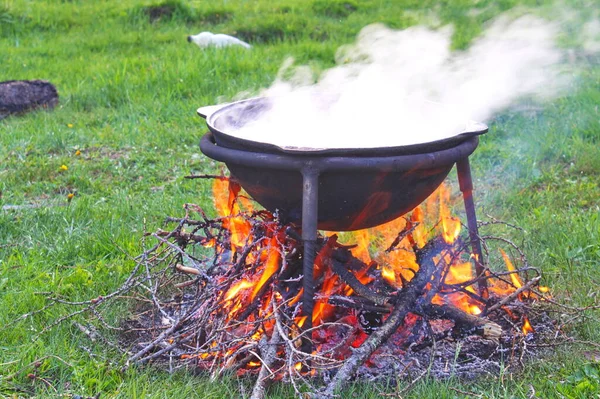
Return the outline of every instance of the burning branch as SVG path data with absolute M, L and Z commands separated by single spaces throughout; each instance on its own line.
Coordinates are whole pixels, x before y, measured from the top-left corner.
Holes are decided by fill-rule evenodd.
M 415 276 L 397 295 L 393 300 L 393 309 L 390 315 L 384 324 L 373 333 L 369 337 L 351 356 L 338 371 L 332 380 L 323 391 L 325 396 L 332 397 L 335 391 L 348 381 L 356 372 L 359 366 L 363 364 L 371 355 L 384 342 L 396 331 L 404 320 L 408 313 L 422 306 L 422 304 L 417 305 L 417 300 L 421 296 L 426 285 L 430 282 L 436 267 L 433 258 L 446 248 L 442 245 L 436 245 L 437 241 L 430 241 L 426 246 L 417 253 L 420 267 Z

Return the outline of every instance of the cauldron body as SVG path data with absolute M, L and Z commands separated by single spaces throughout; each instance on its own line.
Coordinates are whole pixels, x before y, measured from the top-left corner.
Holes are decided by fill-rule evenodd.
M 315 177 L 318 182 L 318 213 L 317 224 L 319 229 L 335 231 L 352 231 L 375 226 L 392 220 L 410 211 L 423 201 L 441 184 L 456 162 L 469 156 L 477 147 L 479 135 L 487 132 L 487 126 L 479 124 L 471 131 L 443 140 L 408 146 L 358 149 L 330 149 L 306 150 L 283 148 L 270 144 L 241 139 L 222 131 L 223 127 L 236 124 L 240 126 L 256 117 L 256 113 L 264 112 L 268 105 L 262 97 L 235 103 L 218 108 L 213 108 L 211 113 L 199 109 L 199 115 L 206 117 L 210 132 L 202 138 L 200 146 L 203 153 L 209 157 L 225 163 L 234 179 L 260 204 L 272 212 L 278 212 L 283 221 L 297 223 L 301 221 L 303 200 L 310 188 L 307 184 Z
M 477 147 L 478 137 L 473 137 L 450 149 L 430 153 L 382 157 L 333 157 L 329 156 L 309 157 L 248 152 L 219 146 L 208 132 L 201 141 L 201 148 L 204 154 L 227 165 L 232 177 L 247 191 L 250 196 L 267 209 L 273 212 L 277 211 L 284 221 L 297 223 L 301 220 L 303 199 L 306 194 L 305 184 L 308 175 L 318 177 L 318 228 L 323 230 L 348 231 L 372 227 L 394 219 L 410 211 L 430 195 L 445 179 L 455 162 L 468 156 Z

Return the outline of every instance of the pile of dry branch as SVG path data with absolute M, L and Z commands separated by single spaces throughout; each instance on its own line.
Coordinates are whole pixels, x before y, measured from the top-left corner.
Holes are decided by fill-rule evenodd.
M 292 384 L 297 393 L 311 392 L 321 397 L 330 396 L 357 374 L 368 380 L 391 378 L 403 374 L 415 381 L 426 371 L 438 376 L 465 375 L 498 371 L 501 365 L 518 363 L 527 352 L 534 327 L 543 330 L 548 320 L 536 315 L 532 327 L 525 311 L 542 296 L 536 288 L 540 279 L 539 273 L 529 265 L 517 246 L 504 239 L 481 237 L 489 259 L 492 242 L 503 243 L 520 256 L 520 268 L 515 268 L 506 255 L 507 269 L 459 278 L 455 268 L 468 266 L 472 271 L 474 260 L 460 236 L 451 244 L 439 234 L 428 233 L 427 240 L 416 236 L 417 221 L 409 218 L 382 252 L 388 254 L 401 250 L 406 261 L 389 277 L 389 266 L 355 257 L 356 246 L 341 244 L 337 235 L 319 237 L 315 269 L 316 302 L 312 329 L 303 329 L 302 297 L 302 241 L 294 226 L 283 225 L 267 211 L 243 211 L 231 206 L 229 215 L 210 218 L 196 205 L 186 204 L 184 217 L 166 219 L 166 228 L 145 236 L 156 241 L 136 260 L 136 266 L 121 287 L 113 293 L 85 302 L 71 303 L 83 307 L 58 321 L 89 311 L 93 319 L 77 326 L 92 339 L 104 339 L 102 329 L 120 330 L 119 341 L 107 341 L 111 346 L 127 355 L 129 364 L 163 364 L 170 369 L 191 368 L 216 376 L 232 372 L 255 379 L 253 398 L 262 398 L 270 381 L 283 380 Z M 120 326 L 109 326 L 102 316 L 101 308 L 117 300 L 126 301 L 132 312 Z M 312 353 L 302 352 L 309 341 Z

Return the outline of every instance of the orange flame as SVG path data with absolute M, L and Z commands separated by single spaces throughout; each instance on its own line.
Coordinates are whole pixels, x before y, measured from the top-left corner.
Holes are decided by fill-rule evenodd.
M 265 264 L 264 270 L 251 295 L 250 300 L 253 300 L 259 292 L 265 283 L 270 279 L 273 274 L 279 270 L 280 258 L 281 258 L 280 253 L 277 248 L 277 240 L 274 236 L 271 240 L 270 245 L 266 249 L 268 255 Z
M 307 318 L 306 316 L 302 316 L 297 319 L 296 324 L 299 326 L 297 327 L 302 327 Z
M 357 247 L 352 250 L 353 256 L 354 256 L 362 261 L 367 264 L 370 264 L 372 260 L 369 251 L 369 244 L 371 240 L 371 235 L 368 229 L 364 230 L 360 230 L 353 232 L 353 237 L 357 245 Z
M 459 218 L 449 216 L 442 218 L 442 225 L 443 229 L 442 236 L 445 242 L 449 244 L 454 243 L 458 237 L 460 233 L 461 228 L 461 224 Z
M 250 288 L 254 285 L 252 282 L 245 280 L 240 280 L 240 281 L 232 285 L 227 292 L 224 301 L 230 301 L 240 293 L 240 291 Z
M 333 311 L 335 308 L 328 303 L 327 297 L 333 294 L 333 291 L 337 284 L 338 280 L 337 276 L 329 269 L 327 269 L 323 285 L 321 291 L 322 294 L 325 298 L 316 301 L 313 310 L 313 314 L 312 318 L 314 326 L 321 324 Z
M 450 215 L 450 212 L 448 208 L 448 204 L 450 201 L 450 192 L 445 185 L 441 185 L 439 189 L 439 214 L 442 226 L 442 236 L 445 242 L 449 244 L 454 243 L 460 234 L 461 224 L 459 219 Z
M 394 271 L 391 267 L 385 266 L 383 266 L 381 270 L 381 275 L 383 279 L 384 279 L 393 286 L 396 286 L 396 275 Z
M 413 247 L 422 248 L 428 240 L 429 231 L 435 233 L 432 226 L 439 225 L 438 232 L 449 245 L 457 240 L 462 227 L 459 219 L 451 215 L 448 204 L 450 203 L 450 191 L 445 185 L 441 185 L 423 204 L 413 210 L 409 221 L 404 218 L 399 218 L 391 222 L 371 229 L 353 232 L 351 243 L 358 246 L 352 250 L 353 255 L 366 263 L 373 262 L 380 265 L 379 269 L 381 277 L 392 287 L 401 288 L 404 281 L 410 281 L 419 268 Z M 445 283 L 450 284 L 462 284 L 475 278 L 473 262 L 466 262 L 454 259 L 449 255 L 442 259 L 448 263 L 452 262 Z M 433 302 L 451 304 L 471 314 L 480 314 L 482 310 L 479 303 L 464 293 L 457 292 L 443 297 L 437 296 Z M 369 253 L 369 244 L 375 242 L 379 246 L 395 242 L 395 247 L 390 251 L 380 251 L 374 254 Z M 398 242 L 397 235 L 399 231 L 408 231 L 413 226 L 412 232 Z M 476 294 L 474 287 L 468 286 L 466 290 Z M 351 288 L 346 288 L 344 292 L 348 295 L 352 293 Z M 370 282 L 373 278 L 362 280 L 357 276 L 364 284 Z
M 418 247 L 421 248 L 425 245 L 426 241 L 425 236 L 425 231 L 423 227 L 424 216 L 423 211 L 421 207 L 416 207 L 413 211 L 411 215 L 411 222 L 414 224 L 418 224 L 414 231 L 412 235 L 415 242 Z
M 229 216 L 231 213 L 235 199 L 234 195 L 230 188 L 229 180 L 225 179 L 215 179 L 212 189 L 213 193 L 213 199 L 215 207 L 218 213 L 222 217 Z
M 215 246 L 216 244 L 216 239 L 214 238 L 210 238 L 212 239 L 207 240 L 201 244 L 206 248 L 211 248 Z
M 466 282 L 473 279 L 474 275 L 473 270 L 473 265 L 469 262 L 464 262 L 462 263 L 457 263 L 452 265 L 449 270 L 449 273 L 446 279 L 446 283 L 451 284 L 458 284 Z
M 526 335 L 532 333 L 536 332 L 535 331 L 531 325 L 527 317 L 525 315 L 522 329 L 523 334 Z
M 517 273 L 513 273 L 517 270 L 516 269 L 508 256 L 505 251 L 500 248 L 499 249 L 499 250 L 501 254 L 506 265 L 508 271 L 513 272 L 510 275 L 511 280 L 514 286 L 518 288 L 522 287 L 522 283 Z
M 232 251 L 245 245 L 250 236 L 251 227 L 248 221 L 238 215 L 240 214 L 240 208 L 237 201 L 239 193 L 241 189 L 239 185 L 230 180 L 222 179 L 215 179 L 213 186 L 213 196 L 216 209 L 220 216 L 228 218 L 223 221 L 223 227 L 228 229 L 231 235 Z

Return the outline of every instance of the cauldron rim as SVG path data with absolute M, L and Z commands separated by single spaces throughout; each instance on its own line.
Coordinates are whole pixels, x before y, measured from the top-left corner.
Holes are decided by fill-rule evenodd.
M 198 108 L 198 114 L 206 119 L 207 126 L 214 136 L 216 143 L 221 146 L 249 152 L 277 154 L 287 154 L 301 156 L 390 156 L 418 154 L 424 154 L 451 148 L 456 146 L 472 137 L 481 135 L 488 132 L 488 126 L 478 122 L 470 122 L 467 130 L 456 135 L 441 139 L 415 144 L 399 146 L 354 148 L 309 148 L 287 147 L 265 142 L 240 138 L 230 134 L 217 127 L 219 119 L 225 117 L 241 107 L 249 108 L 254 107 L 266 107 L 271 99 L 267 97 L 257 97 L 249 99 L 242 100 L 223 105 Z M 205 113 L 204 109 L 211 109 L 210 114 Z

